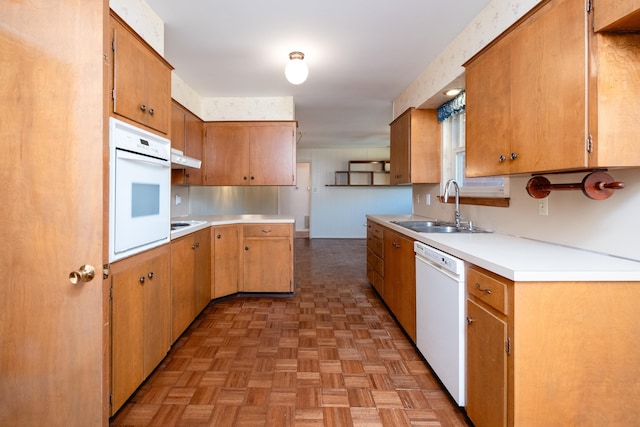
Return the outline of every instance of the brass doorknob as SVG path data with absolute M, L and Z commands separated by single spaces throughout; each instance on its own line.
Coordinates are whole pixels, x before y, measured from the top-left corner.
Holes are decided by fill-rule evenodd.
M 95 274 L 95 270 L 93 266 L 89 265 L 82 265 L 78 270 L 72 271 L 69 275 L 69 279 L 72 284 L 77 284 L 81 282 L 89 282 L 94 278 Z

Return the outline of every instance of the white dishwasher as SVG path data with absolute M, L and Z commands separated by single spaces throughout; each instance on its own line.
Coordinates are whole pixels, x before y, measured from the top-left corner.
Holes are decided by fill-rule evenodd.
M 459 406 L 465 406 L 465 392 L 466 322 L 466 293 L 464 273 L 464 261 L 417 241 L 413 245 L 416 256 L 416 343 L 417 347 Z

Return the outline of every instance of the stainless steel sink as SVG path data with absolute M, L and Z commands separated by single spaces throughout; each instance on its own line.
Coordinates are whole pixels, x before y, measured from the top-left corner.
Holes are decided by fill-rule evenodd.
M 423 233 L 486 233 L 490 231 L 467 225 L 456 228 L 455 224 L 449 222 L 435 221 L 390 221 L 393 223 L 416 232 Z

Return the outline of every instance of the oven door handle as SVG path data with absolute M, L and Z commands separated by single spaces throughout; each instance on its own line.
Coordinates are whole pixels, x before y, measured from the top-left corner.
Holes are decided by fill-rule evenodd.
M 168 160 L 165 160 L 147 156 L 129 152 L 121 150 L 116 150 L 117 159 L 122 160 L 127 160 L 131 161 L 136 162 L 146 163 L 162 167 L 170 167 Z

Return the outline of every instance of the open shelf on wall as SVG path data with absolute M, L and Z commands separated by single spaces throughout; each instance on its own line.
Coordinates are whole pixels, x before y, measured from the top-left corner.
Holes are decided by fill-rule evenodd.
M 335 179 L 334 184 L 327 184 L 327 186 L 348 187 L 386 186 L 390 185 L 390 177 L 389 172 L 391 163 L 387 160 L 350 160 L 348 163 L 348 170 L 342 171 L 335 171 Z

